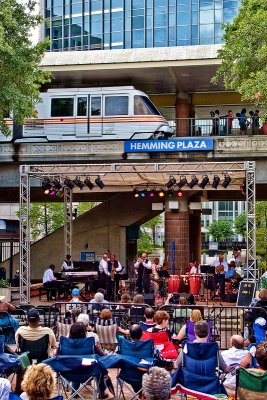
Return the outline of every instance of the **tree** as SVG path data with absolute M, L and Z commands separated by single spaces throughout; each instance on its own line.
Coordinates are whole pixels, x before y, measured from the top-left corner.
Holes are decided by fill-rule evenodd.
M 53 232 L 64 225 L 64 203 L 32 203 L 30 209 L 30 224 L 32 239 L 35 240 L 39 239 Z
M 89 211 L 99 204 L 101 203 L 95 202 L 81 202 L 78 204 L 78 208 L 77 212 L 78 216 L 80 216 L 86 212 Z
M 48 40 L 41 41 L 34 46 L 31 42 L 30 31 L 44 20 L 34 12 L 36 2 L 33 0 L 26 0 L 22 2 L 18 0 L 1 0 L 0 3 L 0 130 L 6 135 L 11 134 L 4 120 L 11 112 L 14 122 L 23 123 L 23 119 L 34 115 L 35 104 L 40 98 L 39 91 L 40 85 L 48 81 L 50 73 L 41 69 L 40 66 L 41 60 L 49 44 Z
M 267 202 L 265 201 L 261 201 L 256 203 L 256 227 L 257 225 L 256 232 L 256 245 L 257 249 L 256 251 L 259 256 L 264 259 L 265 263 L 267 260 Z
M 137 248 L 138 254 L 140 254 L 144 252 L 148 253 L 152 253 L 153 251 L 153 243 L 151 234 L 150 234 L 144 230 L 141 229 L 139 238 L 137 241 Z
M 228 240 L 232 239 L 234 233 L 233 232 L 232 223 L 228 221 L 224 220 L 219 220 L 221 221 L 215 221 L 209 226 L 208 231 L 209 235 L 211 235 L 215 241 L 219 241 Z
M 156 216 L 150 220 L 143 224 L 142 223 L 141 229 L 145 229 L 147 228 L 152 231 L 152 237 L 153 247 L 156 247 L 156 227 L 162 223 L 163 219 L 162 220 L 162 215 L 158 215 Z
M 247 214 L 245 213 L 241 213 L 235 218 L 234 223 L 236 233 L 242 236 L 243 238 L 246 237 L 246 233 L 247 229 L 246 228 Z
M 225 30 L 224 39 L 225 45 L 222 49 L 218 51 L 218 56 L 222 61 L 212 82 L 217 83 L 220 77 L 222 77 L 226 89 L 237 91 L 241 94 L 242 100 L 251 102 L 256 106 L 261 106 L 262 109 L 267 106 L 267 65 L 266 61 L 267 53 L 267 4 L 266 0 L 242 0 L 241 7 L 237 16 L 231 24 L 225 26 Z

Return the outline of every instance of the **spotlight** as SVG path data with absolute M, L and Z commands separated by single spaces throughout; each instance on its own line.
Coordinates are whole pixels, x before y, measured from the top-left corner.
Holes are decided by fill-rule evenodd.
M 142 190 L 140 194 L 140 198 L 141 197 L 143 198 L 147 196 L 147 190 L 145 189 L 146 190 Z
M 165 192 L 162 190 L 160 190 L 158 194 L 158 196 L 162 198 L 163 197 L 165 196 Z
M 49 178 L 44 178 L 42 181 L 42 187 L 44 191 L 45 194 L 49 194 L 50 190 L 52 187 L 52 185 Z
M 167 197 L 172 198 L 174 194 L 173 190 L 171 189 L 170 188 L 167 192 Z
M 52 188 L 49 192 L 49 195 L 52 196 L 56 195 L 57 193 L 56 189 Z
M 65 178 L 64 182 L 64 186 L 68 187 L 71 191 L 74 187 L 74 184 L 73 183 L 69 178 Z
M 105 185 L 101 179 L 99 175 L 95 180 L 96 185 L 101 189 L 103 189 Z
M 209 182 L 209 177 L 206 175 L 205 174 L 200 184 L 199 185 L 200 188 L 204 189 Z
M 181 177 L 180 180 L 181 181 L 177 183 L 177 187 L 180 188 L 180 189 L 188 183 L 186 177 Z
M 135 198 L 139 198 L 140 195 L 138 190 L 136 189 L 134 189 L 133 193 Z
M 183 197 L 183 193 L 180 189 L 177 193 L 177 195 L 179 198 Z
M 59 198 L 63 198 L 64 197 L 64 193 L 63 189 L 62 189 L 58 190 L 58 192 L 56 194 L 57 197 Z
M 199 179 L 194 175 L 193 174 L 191 182 L 188 183 L 188 185 L 191 189 L 197 184 L 198 184 Z
M 169 190 L 176 182 L 176 179 L 172 176 L 171 177 L 170 175 L 169 180 L 166 184 L 166 186 Z
M 214 175 L 213 183 L 212 183 L 211 187 L 215 189 L 217 189 L 218 186 L 220 182 L 220 177 L 218 175 Z
M 59 179 L 58 178 L 56 179 L 51 183 L 53 183 L 53 187 L 57 190 L 63 189 L 62 188 L 62 186 Z
M 231 178 L 229 175 L 225 175 L 224 180 L 223 184 L 222 182 L 222 187 L 226 189 L 230 183 L 232 179 Z
M 84 181 L 84 185 L 86 185 L 91 191 L 93 189 L 95 185 L 91 182 L 90 178 L 86 178 Z
M 156 195 L 156 190 L 154 189 L 149 192 L 149 197 L 154 198 Z
M 81 191 L 84 187 L 84 184 L 77 176 L 76 178 L 73 182 L 76 186 L 80 188 Z

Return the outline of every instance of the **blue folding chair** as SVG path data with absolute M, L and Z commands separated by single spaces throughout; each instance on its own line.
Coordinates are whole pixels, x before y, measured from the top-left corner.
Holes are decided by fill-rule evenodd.
M 214 342 L 210 343 L 186 343 L 183 350 L 183 360 L 182 365 L 172 376 L 172 380 L 171 393 L 174 394 L 180 391 L 182 399 L 187 394 L 203 400 L 214 399 L 216 398 L 212 395 L 219 394 L 226 394 L 225 389 L 220 381 L 218 374 L 219 360 L 218 356 L 219 354 L 219 348 L 218 343 Z
M 120 399 L 121 394 L 125 400 L 125 398 L 123 389 L 124 385 L 130 392 L 132 396 L 130 400 L 138 399 L 140 394 L 142 390 L 142 378 L 143 374 L 149 370 L 149 368 L 153 366 L 155 360 L 154 358 L 154 344 L 153 340 L 149 340 L 133 342 L 124 338 L 120 337 L 118 339 L 118 352 L 121 357 L 122 363 L 119 373 L 117 376 L 116 395 L 116 399 Z M 135 360 L 133 363 L 133 358 Z
M 18 395 L 14 393 L 10 393 L 9 396 L 9 400 L 21 400 L 21 397 Z M 50 399 L 52 400 L 63 400 L 63 396 L 60 395 L 52 398 Z

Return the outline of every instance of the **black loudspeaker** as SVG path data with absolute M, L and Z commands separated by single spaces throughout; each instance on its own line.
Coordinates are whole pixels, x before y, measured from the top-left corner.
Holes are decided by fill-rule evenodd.
M 148 293 L 144 294 L 144 303 L 150 305 L 150 306 L 154 306 L 154 294 L 152 293 Z

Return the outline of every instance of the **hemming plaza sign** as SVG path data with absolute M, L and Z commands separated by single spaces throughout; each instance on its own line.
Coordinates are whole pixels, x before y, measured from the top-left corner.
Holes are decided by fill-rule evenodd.
M 124 152 L 161 152 L 194 151 L 210 151 L 214 149 L 214 143 L 213 138 L 193 138 L 195 139 L 187 138 L 182 139 L 168 140 L 140 140 L 124 141 Z

